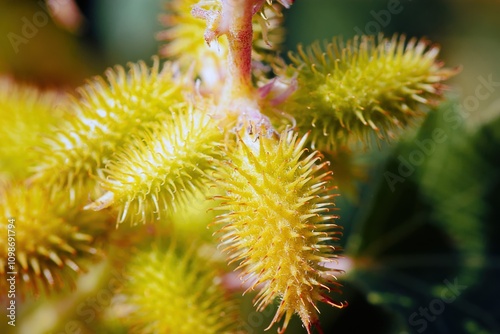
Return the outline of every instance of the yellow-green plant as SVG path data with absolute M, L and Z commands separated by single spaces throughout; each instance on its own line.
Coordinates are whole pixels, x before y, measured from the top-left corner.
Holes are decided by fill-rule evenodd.
M 13 235 L 15 255 L 18 266 L 16 271 L 8 266 L 8 246 L 6 237 L 0 240 L 0 274 L 4 275 L 8 272 L 17 272 L 20 278 L 17 282 L 20 292 L 20 296 L 45 294 L 57 290 L 67 289 L 74 286 L 77 274 L 85 271 L 87 266 L 99 259 L 100 254 L 99 243 L 104 241 L 109 224 L 105 215 L 99 215 L 94 212 L 83 211 L 81 207 L 75 206 L 64 193 L 59 193 L 51 200 L 50 189 L 39 183 L 30 185 L 22 182 L 8 182 L 0 186 L 0 215 L 12 220 L 14 235 L 7 232 L 8 225 L 2 222 L 0 229 L 3 235 Z M 0 282 L 3 291 L 7 291 L 5 278 Z
M 128 280 L 122 289 L 126 298 L 126 303 L 137 309 L 124 319 L 136 333 L 177 333 L 182 334 L 199 333 L 214 334 L 238 332 L 238 305 L 235 299 L 226 293 L 216 271 L 211 267 L 209 262 L 199 258 L 190 251 L 180 255 L 176 253 L 175 248 L 171 247 L 166 250 L 155 249 L 135 254 L 128 267 L 126 273 Z
M 49 132 L 58 122 L 62 115 L 62 107 L 67 101 L 61 93 L 54 91 L 41 92 L 34 87 L 14 83 L 12 79 L 0 77 L 0 130 L 2 137 L 0 144 L 0 178 L 24 178 L 29 175 L 29 166 L 35 162 L 36 152 L 34 148 L 41 139 L 42 134 Z
M 151 224 L 152 230 L 185 231 L 168 233 L 169 242 L 179 245 L 179 249 L 159 247 L 152 251 L 142 249 L 147 242 L 137 244 L 138 254 L 127 268 L 131 280 L 122 287 L 130 308 L 125 325 L 135 332 L 188 333 L 235 333 L 242 328 L 237 316 L 225 317 L 234 310 L 224 294 L 231 284 L 223 284 L 233 269 L 238 273 L 244 291 L 258 290 L 255 300 L 257 312 L 276 302 L 277 311 L 268 328 L 283 320 L 279 333 L 284 333 L 293 315 L 298 315 L 309 334 L 313 327 L 319 328 L 318 302 L 341 308 L 348 304 L 336 294 L 342 291 L 336 277 L 335 261 L 339 256 L 338 241 L 341 235 L 334 199 L 343 189 L 337 189 L 332 178 L 335 168 L 323 158 L 347 155 L 359 143 L 370 143 L 372 134 L 379 140 L 389 138 L 416 122 L 425 112 L 424 106 L 439 102 L 444 81 L 456 72 L 437 62 L 438 48 L 423 41 L 395 35 L 391 38 L 360 36 L 346 42 L 336 40 L 321 47 L 318 43 L 289 54 L 289 63 L 274 54 L 282 40 L 281 15 L 293 1 L 238 0 L 188 1 L 174 0 L 164 21 L 169 27 L 161 36 L 167 43 L 161 54 L 172 58 L 163 64 L 156 56 L 150 69 L 142 62 L 108 71 L 106 77 L 90 80 L 64 107 L 63 121 L 37 141 L 25 143 L 35 152 L 27 175 L 21 174 L 14 186 L 2 183 L 1 201 L 5 206 L 4 215 L 16 216 L 25 235 L 18 240 L 21 251 L 19 260 L 28 280 L 44 275 L 49 286 L 69 268 L 77 270 L 80 256 L 89 251 L 96 232 L 88 227 L 88 218 L 82 218 L 85 224 L 80 226 L 80 216 L 95 215 L 94 227 L 108 220 L 130 224 Z M 221 271 L 219 255 L 212 247 L 206 247 L 207 237 L 197 238 L 197 228 L 178 228 L 179 224 L 195 226 L 213 213 L 176 214 L 180 206 L 185 213 L 191 202 L 199 200 L 200 196 L 212 199 L 210 210 L 219 213 L 212 223 L 219 229 L 213 242 L 219 244 L 229 264 L 222 272 L 211 271 L 200 259 L 200 253 Z M 12 110 L 28 121 L 27 106 L 20 104 Z M 0 105 L 11 105 L 16 97 L 1 95 Z M 22 164 L 24 158 L 6 154 L 1 154 Z M 265 73 L 263 63 L 271 65 L 275 73 Z M 5 266 L 5 254 L 1 253 L 0 265 Z M 199 244 L 188 246 L 190 240 L 199 240 Z M 10 177 L 12 170 L 1 170 Z M 29 239 L 36 234 L 41 240 Z

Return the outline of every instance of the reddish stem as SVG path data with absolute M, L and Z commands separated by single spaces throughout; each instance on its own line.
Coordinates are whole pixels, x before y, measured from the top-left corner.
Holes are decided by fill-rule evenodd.
M 251 79 L 251 65 L 252 43 L 253 35 L 252 20 L 255 4 L 254 0 L 223 0 L 222 22 L 226 25 L 229 47 L 228 67 L 229 73 L 229 77 L 225 87 L 225 96 L 230 98 L 248 96 L 251 91 L 252 86 Z

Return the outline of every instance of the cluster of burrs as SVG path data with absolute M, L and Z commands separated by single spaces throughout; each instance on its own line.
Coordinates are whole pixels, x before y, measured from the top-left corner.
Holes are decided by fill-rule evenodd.
M 443 90 L 443 82 L 457 71 L 444 68 L 437 60 L 438 47 L 417 39 L 360 36 L 346 42 L 338 39 L 323 44 L 317 43 L 290 53 L 288 63 L 276 55 L 283 40 L 282 10 L 292 5 L 291 1 L 237 0 L 190 1 L 176 0 L 170 3 L 162 20 L 169 27 L 158 36 L 167 42 L 160 53 L 170 59 L 164 63 L 154 56 L 152 67 L 142 62 L 129 65 L 128 71 L 119 66 L 106 72 L 106 77 L 92 79 L 61 105 L 62 117 L 46 111 L 41 122 L 27 122 L 34 107 L 21 101 L 10 109 L 19 119 L 4 117 L 3 130 L 23 125 L 22 136 L 3 143 L 1 154 L 28 166 L 19 177 L 5 168 L 1 172 L 6 175 L 0 198 L 3 214 L 18 217 L 20 234 L 18 244 L 20 262 L 28 281 L 43 281 L 56 286 L 64 267 L 78 271 L 79 258 L 84 253 L 93 253 L 91 243 L 99 226 L 110 217 L 117 223 L 142 224 L 147 223 L 162 224 L 199 197 L 212 199 L 212 209 L 219 213 L 214 222 L 219 229 L 217 243 L 227 256 L 230 270 L 237 270 L 246 290 L 258 290 L 255 301 L 258 311 L 277 301 L 277 312 L 269 327 L 283 319 L 282 333 L 295 313 L 299 316 L 308 332 L 319 323 L 318 301 L 342 308 L 346 303 L 334 301 L 331 295 L 339 291 L 335 266 L 339 249 L 336 244 L 341 234 L 333 200 L 338 194 L 331 175 L 335 167 L 323 158 L 386 139 L 393 138 L 424 115 L 426 107 L 439 101 Z M 163 251 L 141 252 L 131 266 L 131 279 L 125 289 L 136 312 L 127 316 L 139 332 L 168 332 L 175 326 L 177 333 L 235 333 L 237 317 L 230 317 L 223 321 L 225 305 L 223 286 L 211 287 L 219 274 L 190 259 L 196 252 L 180 255 L 171 247 Z M 168 300 L 176 300 L 184 311 L 204 315 L 193 322 L 193 315 L 169 318 Z M 197 308 L 191 292 L 209 301 Z M 31 147 L 29 156 L 15 155 L 26 146 Z M 8 105 L 15 97 L 4 95 L 0 105 Z M 1 253 L 0 264 L 5 265 L 5 254 Z M 189 217 L 182 224 L 195 224 Z M 39 98 L 37 108 L 46 103 Z M 185 280 L 177 280 L 177 275 L 185 275 Z M 207 325 L 199 327 L 204 318 Z

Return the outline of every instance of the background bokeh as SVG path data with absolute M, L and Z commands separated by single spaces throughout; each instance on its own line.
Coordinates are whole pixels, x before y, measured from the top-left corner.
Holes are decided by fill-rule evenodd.
M 299 43 L 305 44 L 338 36 L 348 39 L 359 33 L 388 35 L 403 33 L 410 37 L 423 37 L 441 46 L 441 59 L 450 67 L 461 67 L 461 73 L 450 81 L 446 103 L 438 107 L 419 129 L 409 134 L 401 141 L 361 154 L 358 163 L 365 168 L 363 179 L 355 180 L 355 194 L 340 197 L 337 203 L 341 210 L 340 224 L 344 226 L 347 274 L 342 278 L 350 307 L 340 311 L 321 307 L 325 333 L 500 333 L 500 245 L 500 84 L 500 0 L 352 0 L 297 0 L 291 9 L 285 12 L 287 33 L 284 55 Z M 77 28 L 56 19 L 43 24 L 29 37 L 13 47 L 12 34 L 22 35 L 23 18 L 30 19 L 43 8 L 42 1 L 0 0 L 0 74 L 43 87 L 70 89 L 82 85 L 86 78 L 101 74 L 108 67 L 142 59 L 149 61 L 161 45 L 154 37 L 162 28 L 157 19 L 164 6 L 164 0 L 119 0 L 77 1 L 81 23 Z M 397 174 L 401 164 L 417 151 L 424 153 L 424 161 L 413 166 L 413 171 L 392 187 L 387 175 Z M 436 129 L 442 129 L 448 138 L 426 150 L 421 147 Z M 254 326 L 255 333 L 261 333 L 269 321 Z M 443 301 L 443 295 L 455 292 L 453 301 Z M 303 333 L 295 319 L 293 333 Z

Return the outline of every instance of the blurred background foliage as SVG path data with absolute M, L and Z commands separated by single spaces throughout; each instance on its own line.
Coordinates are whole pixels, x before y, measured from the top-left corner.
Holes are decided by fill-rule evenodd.
M 346 258 L 341 264 L 348 272 L 341 278 L 345 286 L 344 296 L 351 306 L 340 311 L 321 306 L 323 324 L 327 333 L 500 333 L 500 212 L 500 84 L 484 87 L 484 80 L 500 83 L 500 0 L 375 0 L 297 0 L 291 9 L 285 12 L 287 31 L 286 49 L 293 49 L 299 43 L 307 44 L 337 36 L 347 39 L 359 33 L 403 33 L 410 37 L 425 37 L 441 46 L 441 58 L 450 67 L 462 66 L 462 72 L 451 81 L 447 101 L 436 107 L 420 128 L 408 133 L 402 141 L 365 152 L 356 157 L 351 174 L 341 158 L 333 158 L 333 169 L 339 164 L 339 177 L 355 175 L 353 184 L 343 179 L 339 181 L 340 194 L 345 187 L 347 195 L 338 198 L 337 204 L 341 211 L 340 223 L 345 229 L 344 243 Z M 42 1 L 0 0 L 0 74 L 42 87 L 70 89 L 84 83 L 85 79 L 102 73 L 108 67 L 141 59 L 150 60 L 160 46 L 154 35 L 162 29 L 157 19 L 164 6 L 164 0 L 121 0 L 77 1 L 81 23 L 77 28 L 54 19 L 41 26 L 26 43 L 13 47 L 8 33 L 22 34 L 23 18 L 30 20 L 45 7 Z M 50 303 L 64 305 L 68 311 L 61 316 L 69 321 L 75 317 L 67 303 L 74 305 L 90 292 L 82 288 L 72 301 L 56 300 Z M 450 285 L 460 286 L 453 302 L 443 302 L 442 293 L 450 290 Z M 254 333 L 261 333 L 270 321 L 257 318 L 252 326 Z M 58 317 L 50 312 L 37 311 L 30 321 L 32 325 L 42 318 Z M 99 268 L 91 274 L 104 282 L 106 269 Z M 114 323 L 107 329 L 114 333 L 125 331 L 120 325 Z M 287 333 L 302 333 L 303 329 L 296 323 Z M 395 2 L 398 13 L 383 16 Z M 250 316 L 254 317 L 249 301 L 243 305 Z M 422 308 L 430 308 L 428 320 L 420 313 Z M 439 142 L 432 139 L 437 128 L 441 133 Z M 99 328 L 89 327 L 85 333 L 102 332 Z M 98 316 L 105 319 L 109 313 L 103 312 Z M 478 106 L 468 104 L 475 98 Z M 264 313 L 270 320 L 272 312 Z M 405 168 L 403 160 L 411 163 Z

